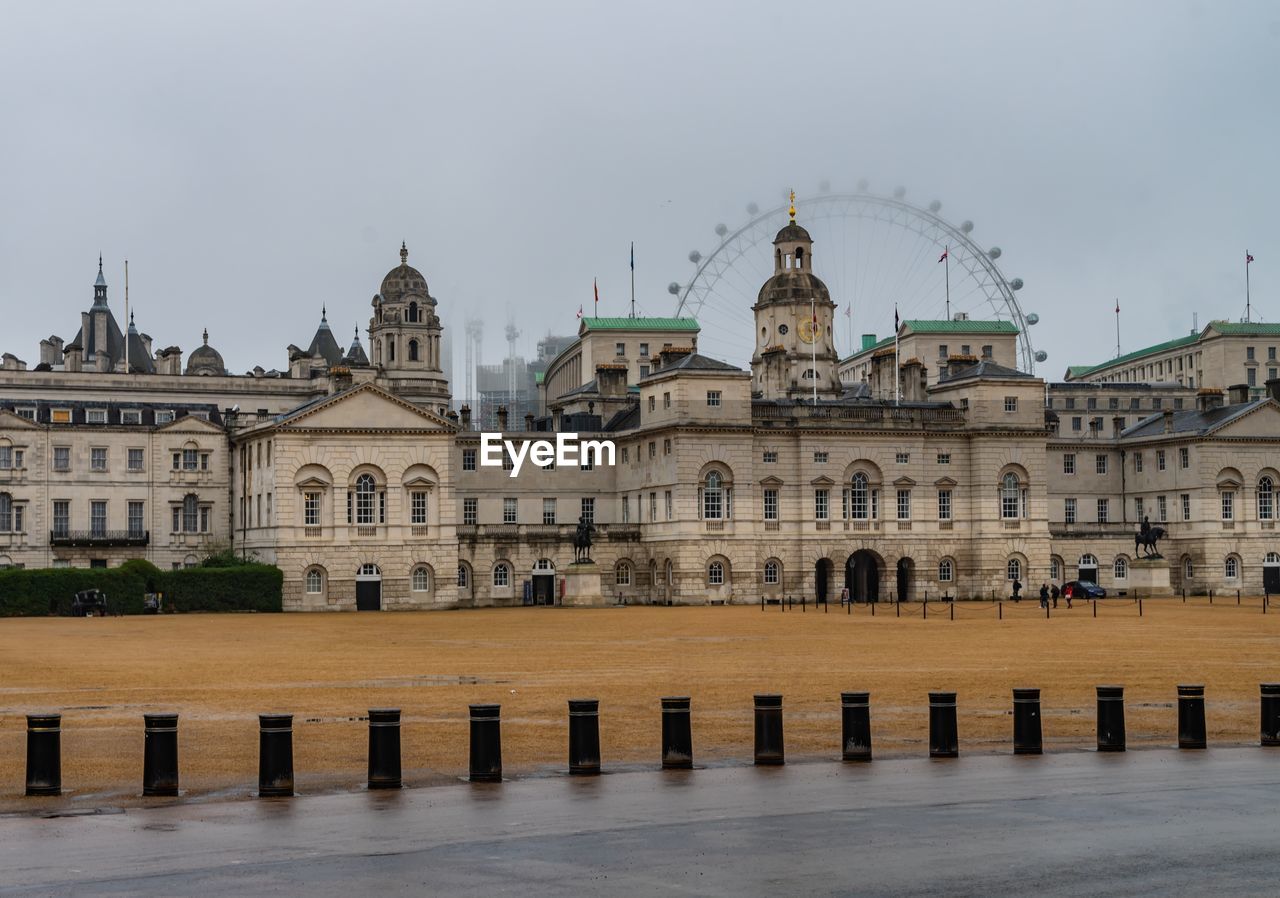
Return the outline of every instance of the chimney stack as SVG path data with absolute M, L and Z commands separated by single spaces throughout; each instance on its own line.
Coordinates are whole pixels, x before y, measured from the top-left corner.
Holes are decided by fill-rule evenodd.
M 1223 406 L 1223 396 L 1221 390 L 1212 388 L 1202 388 L 1197 395 L 1197 409 L 1201 412 L 1206 412 Z
M 1228 404 L 1233 406 L 1248 403 L 1250 390 L 1248 384 L 1235 384 L 1228 387 Z
M 525 422 L 525 426 L 526 432 L 532 432 L 534 429 L 534 421 L 535 417 L 532 413 L 528 413 L 524 416 Z
M 504 405 L 499 405 L 496 411 L 499 431 L 506 432 L 508 425 L 508 408 Z
M 1267 395 L 1273 401 L 1280 402 L 1280 378 L 1274 378 L 1266 381 L 1265 384 Z
M 1126 419 L 1120 416 L 1116 416 L 1112 418 L 1114 437 L 1119 438 L 1125 426 Z
M 64 370 L 70 372 L 80 372 L 82 369 L 82 348 L 80 344 L 74 341 L 63 349 L 64 360 Z
M 1171 433 L 1173 429 L 1173 410 L 1169 409 L 1165 409 L 1163 412 L 1163 431 L 1166 433 Z
M 471 407 L 467 404 L 460 406 L 459 413 L 462 430 L 469 430 L 471 426 Z

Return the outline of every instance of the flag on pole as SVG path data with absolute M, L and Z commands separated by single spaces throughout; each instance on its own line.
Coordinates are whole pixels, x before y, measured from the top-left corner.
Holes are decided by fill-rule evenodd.
M 899 320 L 898 309 L 895 303 L 895 335 L 899 329 Z
M 1120 313 L 1120 306 L 1117 298 L 1116 302 L 1115 311 L 1117 315 Z
M 593 278 L 593 286 L 595 313 L 598 316 L 598 302 L 599 304 L 598 284 L 597 279 Z
M 576 318 L 580 320 L 584 315 L 583 307 L 580 303 L 580 306 L 576 314 Z
M 1254 261 L 1254 257 L 1246 250 L 1246 266 Z
M 949 255 L 949 247 L 947 247 L 941 255 L 937 261 L 940 263 L 948 259 Z
M 634 248 L 634 242 L 631 242 L 630 253 L 630 268 L 633 273 L 635 269 Z

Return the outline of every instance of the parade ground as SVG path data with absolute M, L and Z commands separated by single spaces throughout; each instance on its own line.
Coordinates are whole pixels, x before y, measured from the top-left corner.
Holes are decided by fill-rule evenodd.
M 852 611 L 749 606 L 495 609 L 429 613 L 190 615 L 85 619 L 0 619 L 0 810 L 14 812 L 138 805 L 140 796 L 144 712 L 178 711 L 182 802 L 248 798 L 256 789 L 259 712 L 293 713 L 297 788 L 302 795 L 362 789 L 366 774 L 368 708 L 402 708 L 404 781 L 408 787 L 458 782 L 468 764 L 468 704 L 501 703 L 503 755 L 508 778 L 552 777 L 566 767 L 567 698 L 599 698 L 603 766 L 607 772 L 652 769 L 660 759 L 660 696 L 691 695 L 695 763 L 701 767 L 735 767 L 752 761 L 753 693 L 783 694 L 788 761 L 838 758 L 841 691 L 869 690 L 876 758 L 913 759 L 927 754 L 929 690 L 956 691 L 961 755 L 1009 752 L 1012 687 L 1041 687 L 1046 752 L 1091 751 L 1095 738 L 1095 685 L 1124 685 L 1130 749 L 1176 745 L 1176 685 L 1205 684 L 1209 746 L 1257 745 L 1259 683 L 1280 680 L 1280 609 L 1264 614 L 1261 597 L 1232 597 L 1150 600 L 1111 599 L 1046 613 L 1033 602 L 990 604 L 929 605 L 927 619 L 919 604 Z M 62 712 L 63 797 L 34 799 L 22 797 L 26 713 Z

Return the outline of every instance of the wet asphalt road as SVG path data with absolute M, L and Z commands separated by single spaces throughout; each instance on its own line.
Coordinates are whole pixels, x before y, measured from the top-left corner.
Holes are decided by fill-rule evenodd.
M 216 803 L 182 803 L 119 813 L 46 819 L 28 816 L 0 817 L 0 894 L 135 895 L 267 895 L 352 896 L 412 894 L 517 895 L 918 895 L 1280 895 L 1280 749 L 1222 748 L 1199 753 L 1153 750 L 1108 756 L 1085 752 L 1040 757 L 974 756 L 951 761 L 889 760 L 861 766 L 814 762 L 773 769 L 721 768 L 681 772 L 628 772 L 587 779 L 552 777 L 497 784 Z

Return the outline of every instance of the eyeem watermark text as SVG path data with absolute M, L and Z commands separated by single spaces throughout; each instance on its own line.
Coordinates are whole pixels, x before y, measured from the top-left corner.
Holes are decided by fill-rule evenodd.
M 554 442 L 547 440 L 504 440 L 501 433 L 481 433 L 480 448 L 480 465 L 488 467 L 502 466 L 504 452 L 513 461 L 509 477 L 517 477 L 526 460 L 542 468 L 547 468 L 554 463 L 557 467 L 600 464 L 611 466 L 615 464 L 615 446 L 612 440 L 578 440 L 578 433 L 557 433 Z

